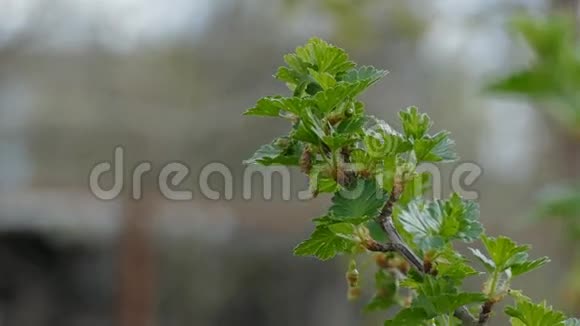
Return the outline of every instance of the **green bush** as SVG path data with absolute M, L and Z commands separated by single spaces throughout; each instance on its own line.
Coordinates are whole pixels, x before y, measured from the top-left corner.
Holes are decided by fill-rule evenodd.
M 424 162 L 451 162 L 457 158 L 449 132 L 443 131 L 431 134 L 432 123 L 429 117 L 413 106 L 399 113 L 402 132 L 394 130 L 387 122 L 366 114 L 364 104 L 357 99 L 359 95 L 386 75 L 387 71 L 368 66 L 357 67 L 343 50 L 314 37 L 305 45 L 283 58 L 287 65 L 278 69 L 275 77 L 287 84 L 293 96 L 270 96 L 260 99 L 256 106 L 247 110 L 244 115 L 284 118 L 291 124 L 290 132 L 261 147 L 246 164 L 297 166 L 308 176 L 312 194 L 332 193 L 332 204 L 326 214 L 313 220 L 315 228 L 310 237 L 293 249 L 296 255 L 328 260 L 338 255 L 349 255 L 351 260 L 346 275 L 349 298 L 356 299 L 361 295 L 356 259 L 360 255 L 373 255 L 377 263 L 375 281 L 376 291 L 365 310 L 385 310 L 398 306 L 398 313 L 384 325 L 484 325 L 489 321 L 494 304 L 509 296 L 514 299 L 514 305 L 505 310 L 513 325 L 580 325 L 580 320 L 570 319 L 543 303 L 537 304 L 509 287 L 512 279 L 540 267 L 549 261 L 547 257 L 529 259 L 528 248 L 504 236 L 488 237 L 479 221 L 479 205 L 454 194 L 444 200 L 426 201 L 424 194 L 429 182 L 428 174 L 418 173 L 415 167 Z M 471 243 L 477 240 L 483 241 L 485 252 L 471 248 L 471 253 L 480 262 L 475 267 L 453 247 L 456 241 Z M 485 272 L 487 279 L 481 292 L 465 292 L 460 289 L 465 279 Z

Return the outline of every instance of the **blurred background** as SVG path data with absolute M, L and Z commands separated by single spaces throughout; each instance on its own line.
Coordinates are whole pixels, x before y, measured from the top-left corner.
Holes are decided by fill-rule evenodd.
M 522 288 L 537 301 L 545 299 L 570 314 L 580 313 L 578 247 L 566 228 L 570 220 L 537 217 L 563 215 L 579 217 L 580 196 L 567 192 L 566 214 L 541 204 L 543 192 L 548 185 L 580 185 L 580 134 L 545 112 L 546 103 L 529 96 L 498 96 L 485 91 L 486 85 L 533 62 L 535 52 L 509 26 L 513 15 L 524 14 L 540 18 L 558 11 L 576 17 L 576 1 L 522 0 L 320 0 L 174 0 L 149 2 L 140 0 L 0 0 L 0 326 L 185 325 L 380 325 L 385 313 L 362 314 L 360 304 L 346 301 L 345 260 L 339 258 L 329 263 L 291 256 L 292 248 L 312 231 L 309 221 L 327 208 L 329 199 L 283 201 L 279 186 L 269 201 L 258 195 L 247 201 L 242 196 L 243 160 L 251 156 L 256 148 L 288 130 L 284 121 L 254 119 L 240 115 L 261 96 L 286 93 L 285 86 L 271 77 L 286 54 L 315 34 L 345 48 L 356 62 L 390 70 L 389 75 L 363 96 L 369 111 L 397 126 L 396 113 L 411 104 L 432 115 L 436 128 L 452 131 L 462 162 L 476 162 L 484 173 L 470 189 L 478 191 L 484 225 L 490 235 L 508 234 L 518 242 L 533 244 L 532 256 L 550 256 L 553 263 L 516 281 L 513 288 Z M 116 145 L 125 148 L 125 186 L 119 198 L 109 201 L 98 200 L 88 189 L 89 171 L 99 162 L 112 161 Z M 198 178 L 203 166 L 213 162 L 224 163 L 233 173 L 234 189 L 232 199 L 209 200 L 201 193 Z M 164 164 L 175 160 L 190 166 L 191 174 L 178 188 L 193 191 L 193 200 L 178 202 L 166 200 L 157 189 L 157 177 Z M 132 200 L 131 169 L 144 160 L 151 163 L 153 171 L 143 176 L 143 199 Z M 295 192 L 307 188 L 306 178 L 294 170 L 292 188 Z M 212 189 L 224 189 L 223 177 L 211 175 Z M 451 167 L 444 167 L 444 192 L 449 192 Z M 105 189 L 113 180 L 109 175 L 102 180 Z

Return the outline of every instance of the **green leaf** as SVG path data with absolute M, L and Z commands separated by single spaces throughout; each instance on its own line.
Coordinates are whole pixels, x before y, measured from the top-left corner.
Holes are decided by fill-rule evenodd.
M 480 303 L 484 302 L 487 298 L 481 293 L 444 293 L 431 296 L 419 295 L 413 305 L 413 306 L 422 308 L 433 318 L 438 315 L 451 313 L 458 308 L 467 304 Z
M 432 124 L 430 119 L 427 114 L 423 113 L 421 115 L 416 107 L 410 107 L 405 110 L 400 112 L 399 115 L 403 128 L 405 136 L 412 139 L 421 139 L 426 135 L 430 128 Z
M 551 306 L 547 306 L 545 302 L 539 304 L 535 304 L 527 300 L 516 300 L 516 306 L 510 306 L 505 309 L 505 313 L 512 317 L 510 320 L 512 325 L 519 326 L 550 326 L 563 325 L 565 318 L 564 314 L 558 311 L 553 310 Z
M 368 180 L 359 180 L 353 188 L 349 189 L 345 189 L 335 194 L 332 200 L 333 203 L 330 209 L 330 211 L 334 217 L 345 220 L 362 218 L 371 219 L 378 216 L 387 198 L 387 194 L 383 192 L 381 188 L 374 181 Z
M 431 180 L 431 174 L 427 172 L 421 173 L 415 173 L 411 176 L 407 176 L 404 185 L 404 189 L 398 201 L 399 205 L 405 207 L 411 202 L 421 197 L 430 189 L 432 185 Z
M 265 97 L 259 100 L 256 106 L 247 110 L 243 115 L 264 116 L 269 116 L 276 117 L 281 115 L 284 111 L 292 113 L 296 115 L 300 115 L 305 106 L 307 106 L 307 102 L 299 98 L 293 97 L 269 96 L 271 97 Z
M 352 89 L 356 89 L 353 93 L 357 94 L 363 91 L 371 86 L 384 77 L 388 72 L 384 70 L 380 70 L 370 66 L 364 66 L 357 69 L 352 69 L 347 73 L 342 76 L 341 82 L 346 83 L 352 85 Z
M 439 277 L 445 277 L 454 282 L 459 286 L 465 278 L 479 274 L 476 270 L 466 263 L 468 262 L 460 253 L 453 249 L 452 245 L 448 245 L 443 249 L 435 254 L 435 259 L 436 269 Z
M 300 83 L 305 79 L 304 76 L 308 76 L 308 69 L 313 65 L 298 57 L 295 53 L 292 53 L 284 55 L 284 60 L 288 67 L 280 67 L 275 77 L 279 78 L 290 83 Z
M 356 227 L 355 225 L 351 223 L 341 222 L 342 223 L 337 223 L 329 224 L 328 227 L 330 231 L 331 231 L 337 236 L 341 238 L 355 242 L 359 240 L 358 239 L 355 235 L 356 231 Z
M 448 162 L 457 160 L 457 155 L 454 149 L 455 142 L 449 138 L 450 133 L 446 131 L 442 131 L 432 136 L 426 136 L 421 139 L 417 139 L 414 144 L 414 148 L 417 159 L 420 162 Z
M 300 120 L 294 129 L 291 135 L 294 139 L 313 144 L 318 145 L 325 136 L 325 133 L 322 126 L 322 121 L 316 116 L 307 108 L 303 113 Z
M 478 238 L 483 231 L 483 227 L 479 221 L 479 217 L 480 213 L 479 206 L 476 202 L 469 200 L 464 200 L 455 192 L 442 206 L 440 200 L 439 211 L 443 217 L 442 230 L 445 236 L 458 238 L 466 242 L 470 242 Z
M 574 318 L 570 318 L 565 321 L 564 326 L 580 326 L 580 319 Z
M 421 250 L 426 251 L 430 249 L 442 248 L 445 243 L 444 239 L 437 233 L 439 233 L 441 221 L 436 220 L 430 216 L 429 209 L 429 204 L 422 199 L 417 199 L 411 202 L 404 208 L 398 208 L 394 210 L 394 214 L 393 216 L 402 227 L 405 232 L 409 234 L 409 238 L 412 239 Z
M 357 226 L 368 222 L 367 218 L 349 219 L 349 220 L 345 222 L 345 220 L 334 216 L 330 213 L 326 215 L 321 217 L 316 218 L 313 220 L 315 225 L 318 226 L 325 226 L 327 227 L 331 225 L 344 223 L 351 224 L 355 226 Z
M 447 315 L 452 313 L 458 308 L 465 305 L 484 302 L 487 298 L 481 293 L 474 293 L 458 292 L 454 284 L 451 280 L 444 278 L 436 278 L 429 275 L 425 275 L 422 282 L 417 289 L 418 295 L 412 303 L 410 307 L 402 310 L 390 321 L 384 325 L 422 325 L 423 321 L 434 318 L 439 315 Z
M 319 72 L 309 68 L 308 70 L 313 79 L 323 88 L 321 89 L 328 89 L 333 87 L 336 85 L 336 81 L 333 75 L 330 74 L 326 72 Z
M 303 96 L 305 91 L 308 95 L 313 95 L 326 88 L 332 87 L 336 76 L 342 74 L 352 69 L 355 65 L 348 57 L 345 51 L 326 42 L 317 38 L 313 38 L 308 41 L 306 45 L 296 48 L 295 53 L 288 54 L 283 57 L 287 65 L 286 67 L 280 67 L 275 75 L 276 78 L 287 83 L 288 87 L 294 91 L 294 95 L 298 97 Z
M 578 56 L 575 38 L 576 33 L 574 23 L 569 17 L 557 16 L 542 18 L 528 16 L 518 18 L 513 25 L 524 37 L 535 56 L 534 60 L 524 69 L 510 74 L 490 84 L 487 88 L 490 91 L 502 94 L 509 94 L 523 96 L 535 100 L 547 100 L 549 105 L 541 107 L 556 120 L 569 129 L 577 129 L 580 125 L 580 99 L 577 91 L 580 86 L 580 60 Z
M 340 187 L 337 183 L 331 176 L 328 172 L 329 168 L 327 164 L 317 164 L 312 167 L 309 176 L 309 189 L 312 194 L 325 193 L 334 193 L 340 189 Z
M 514 241 L 509 238 L 504 236 L 500 236 L 496 238 L 490 237 L 483 235 L 482 240 L 486 248 L 498 271 L 503 271 L 510 267 L 513 262 L 521 262 L 525 261 L 525 257 L 523 257 L 529 249 L 529 246 L 525 245 L 517 245 Z
M 349 58 L 346 52 L 342 49 L 328 43 L 323 40 L 314 37 L 309 40 L 305 46 L 296 48 L 295 55 L 298 58 L 303 62 L 308 63 L 311 68 L 319 72 L 325 72 L 334 75 L 347 71 L 354 67 L 355 65 Z
M 577 70 L 578 62 L 572 44 L 574 44 L 574 24 L 568 19 L 561 17 L 555 17 L 548 19 L 539 19 L 535 17 L 518 17 L 513 23 L 514 28 L 523 35 L 527 43 L 536 55 L 536 60 L 528 69 L 516 72 L 489 85 L 487 89 L 494 92 L 509 93 L 524 95 L 534 98 L 553 96 L 561 96 L 564 92 L 563 85 L 568 76 Z
M 568 50 L 574 42 L 574 23 L 569 17 L 563 16 L 556 16 L 545 19 L 538 19 L 537 17 L 525 16 L 519 16 L 513 20 L 512 25 L 516 31 L 520 32 L 524 37 L 528 44 L 540 58 L 547 60 L 557 60 L 563 51 Z
M 380 70 L 375 68 L 371 66 L 364 66 L 357 69 L 353 69 L 349 71 L 344 75 L 343 75 L 341 80 L 350 83 L 363 82 L 367 83 L 367 87 L 373 84 L 388 74 L 388 71 L 384 70 Z
M 313 97 L 313 101 L 318 109 L 317 113 L 325 114 L 330 112 L 337 108 L 339 105 L 352 100 L 364 89 L 360 83 L 347 83 L 341 82 L 332 87 L 316 93 Z
M 514 73 L 504 78 L 494 82 L 486 87 L 486 91 L 497 93 L 510 93 L 529 96 L 532 97 L 539 97 L 554 96 L 558 95 L 560 91 L 559 87 L 559 83 L 554 81 L 554 75 L 550 70 L 534 68 L 533 69 L 520 71 Z
M 494 261 L 489 258 L 478 249 L 470 248 L 469 247 L 470 250 L 473 254 L 484 266 L 488 272 L 493 272 L 496 268 Z
M 416 291 L 421 287 L 425 277 L 424 274 L 413 269 L 411 269 L 408 273 L 406 278 L 402 279 L 401 282 L 401 287 L 408 288 L 408 289 Z
M 375 240 L 383 243 L 388 241 L 388 237 L 379 224 L 375 219 L 371 219 L 373 220 L 367 221 L 366 226 L 368 228 L 371 238 Z
M 273 76 L 281 81 L 285 81 L 287 85 L 290 90 L 294 91 L 294 96 L 301 97 L 307 86 L 309 78 L 308 71 L 308 67 L 305 63 L 299 62 L 292 62 L 288 56 L 284 56 L 285 60 L 290 66 L 290 61 L 294 65 L 296 65 L 296 68 L 282 67 L 278 68 L 277 73 Z
M 287 137 L 281 137 L 276 139 L 270 144 L 262 145 L 250 159 L 244 161 L 244 164 L 258 164 L 266 166 L 275 165 L 298 165 L 300 157 L 302 153 L 302 146 L 297 142 L 292 140 Z
M 370 156 L 367 151 L 357 148 L 352 150 L 350 154 L 350 158 L 357 172 L 364 171 L 362 170 L 370 171 L 374 171 L 377 164 L 377 160 Z
M 351 134 L 339 134 L 335 133 L 329 136 L 324 136 L 322 139 L 325 144 L 332 150 L 336 150 L 341 148 L 350 144 L 354 144 L 358 139 L 359 138 L 355 135 Z
M 385 310 L 391 307 L 397 303 L 397 299 L 398 283 L 395 277 L 389 273 L 383 270 L 378 270 L 375 275 L 375 282 L 376 292 L 374 296 L 366 306 L 365 311 Z
M 419 295 L 423 295 L 426 297 L 436 297 L 449 294 L 453 295 L 457 295 L 476 294 L 472 297 L 477 299 L 472 302 L 478 302 L 486 300 L 486 297 L 481 293 L 466 293 L 458 292 L 454 282 L 450 279 L 445 277 L 437 277 L 430 275 L 424 275 L 422 283 L 418 289 Z M 447 306 L 443 305 L 439 310 L 441 311 L 443 310 L 452 311 L 460 306 L 470 303 L 468 302 L 463 302 L 467 299 L 463 299 L 461 303 L 454 303 L 458 306 Z M 470 296 L 461 296 L 464 298 L 468 298 Z
M 486 298 L 482 293 L 470 293 L 458 292 L 454 282 L 447 278 L 437 278 L 429 275 L 425 275 L 423 283 L 418 290 L 419 296 L 413 303 L 412 307 L 421 307 L 431 315 L 433 316 L 450 313 L 459 307 L 473 303 L 485 302 Z
M 541 258 L 534 260 L 529 261 L 525 261 L 520 263 L 512 264 L 511 269 L 512 276 L 516 276 L 529 272 L 538 268 L 550 262 L 550 259 L 547 257 L 541 257 Z
M 412 145 L 398 133 L 391 129 L 384 129 L 380 128 L 377 130 L 368 131 L 364 138 L 365 147 L 368 153 L 375 158 L 386 158 L 400 153 L 404 153 L 412 149 Z
M 433 317 L 427 313 L 424 309 L 420 308 L 408 308 L 400 310 L 393 319 L 385 321 L 384 326 L 421 326 L 430 325 L 427 321 L 433 318 Z
M 306 84 L 306 88 L 304 90 L 305 93 L 312 96 L 323 90 L 323 89 L 318 83 L 314 82 L 311 82 Z M 298 95 L 293 95 L 296 96 Z
M 315 226 L 328 226 L 328 225 L 337 223 L 341 223 L 342 221 L 337 220 L 328 215 L 323 215 L 325 216 L 322 216 L 315 218 L 312 220 Z
M 514 241 L 509 238 L 502 236 L 495 238 L 482 235 L 482 240 L 491 259 L 482 254 L 479 250 L 471 249 L 472 253 L 482 262 L 488 271 L 493 271 L 501 272 L 510 269 L 512 276 L 517 276 L 531 271 L 540 267 L 549 262 L 548 258 L 544 257 L 534 260 L 528 260 L 528 254 L 529 246 L 525 245 L 517 245 Z
M 328 260 L 335 257 L 338 254 L 350 252 L 356 243 L 347 237 L 348 230 L 347 223 L 341 223 L 344 225 L 334 226 L 334 230 L 330 227 L 334 224 L 328 225 L 323 224 L 317 226 L 315 230 L 308 239 L 299 244 L 294 250 L 294 254 L 298 256 L 314 256 L 321 260 Z
M 466 242 L 470 242 L 478 238 L 483 229 L 479 221 L 479 208 L 477 204 L 472 201 L 466 201 L 461 199 L 457 194 L 453 194 L 448 200 L 438 200 L 434 202 L 427 202 L 421 199 L 417 199 L 409 203 L 405 209 L 401 209 L 395 210 L 395 217 L 405 231 L 412 235 L 415 242 L 421 250 L 425 250 L 442 248 L 448 242 L 455 239 L 459 239 Z
M 363 127 L 365 122 L 365 118 L 361 116 L 352 116 L 343 120 L 336 126 L 335 130 L 337 133 L 352 134 L 358 134 L 363 132 Z
M 392 156 L 390 157 L 383 158 L 382 165 L 378 165 L 379 178 L 383 177 L 382 178 L 382 186 L 385 191 L 392 191 L 395 183 L 395 179 L 397 172 L 397 156 Z
M 541 200 L 538 211 L 538 215 L 545 217 L 556 217 L 565 218 L 571 220 L 576 220 L 580 215 L 580 187 L 562 186 L 558 186 L 542 191 L 539 197 Z
M 419 114 L 417 107 L 411 107 L 406 110 L 399 113 L 402 122 L 405 136 L 412 142 L 416 158 L 418 162 L 443 162 L 456 160 L 457 156 L 454 150 L 454 141 L 450 139 L 448 131 L 442 131 L 430 137 L 427 133 L 432 125 L 429 117 L 425 114 Z

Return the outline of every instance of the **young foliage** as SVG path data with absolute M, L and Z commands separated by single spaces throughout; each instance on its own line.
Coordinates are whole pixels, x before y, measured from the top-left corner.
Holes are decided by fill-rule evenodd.
M 299 244 L 294 250 L 294 254 L 298 256 L 314 256 L 321 260 L 328 260 L 340 253 L 349 252 L 355 243 L 356 240 L 350 237 L 354 232 L 354 228 L 352 224 L 346 223 L 335 223 L 337 224 L 323 225 L 318 225 L 310 237 L 310 238 Z
M 481 293 L 460 292 L 452 281 L 447 278 L 438 278 L 427 274 L 420 282 L 415 285 L 416 296 L 409 307 L 403 309 L 392 319 L 385 322 L 385 326 L 414 325 L 432 325 L 432 320 L 440 316 L 448 316 L 453 314 L 455 310 L 464 305 L 484 302 L 486 300 L 485 296 Z
M 512 28 L 524 39 L 534 56 L 533 61 L 525 68 L 517 71 L 491 83 L 487 88 L 492 93 L 514 95 L 551 103 L 546 108 L 549 114 L 568 128 L 578 130 L 580 126 L 580 78 L 580 57 L 577 50 L 575 39 L 575 25 L 571 17 L 557 16 L 540 19 L 533 17 L 521 16 L 513 20 Z
M 483 235 L 482 240 L 491 259 L 487 257 L 478 250 L 470 248 L 473 253 L 481 262 L 489 272 L 495 271 L 499 273 L 508 270 L 511 276 L 517 276 L 540 267 L 549 262 L 548 257 L 544 257 L 534 260 L 529 260 L 527 251 L 531 248 L 526 245 L 518 245 L 509 238 L 502 236 L 495 238 Z
M 561 219 L 565 224 L 565 231 L 569 234 L 571 239 L 580 239 L 580 210 L 580 187 L 562 186 L 552 186 L 547 189 L 541 191 L 539 195 L 540 199 L 539 207 L 536 215 L 540 217 Z
M 348 221 L 353 221 L 370 220 L 377 216 L 384 205 L 387 195 L 377 185 L 373 180 L 363 180 L 353 189 L 347 190 L 345 189 L 336 193 L 332 199 L 332 205 L 329 210 L 330 215 L 337 219 Z
M 521 69 L 492 82 L 487 89 L 493 93 L 522 97 L 534 102 L 534 106 L 561 125 L 566 133 L 563 138 L 568 145 L 579 144 L 580 136 L 580 54 L 578 50 L 578 33 L 574 15 L 554 15 L 549 17 L 521 16 L 514 19 L 512 26 L 517 35 L 522 37 L 533 56 L 531 62 Z M 558 219 L 562 222 L 564 232 L 568 234 L 567 245 L 573 251 L 578 251 L 580 235 L 580 190 L 577 179 L 575 185 L 567 179 L 564 184 L 548 186 L 545 190 L 539 193 L 539 203 L 536 215 L 543 218 Z M 569 306 L 578 306 L 580 295 L 580 288 L 578 268 L 580 264 L 580 256 L 576 255 L 571 260 L 572 267 L 566 283 L 567 302 Z M 574 149 L 565 149 L 574 157 Z
M 403 209 L 396 210 L 394 216 L 399 222 L 403 229 L 411 235 L 418 248 L 423 252 L 440 249 L 451 241 L 457 239 L 467 242 L 471 242 L 477 239 L 483 231 L 483 227 L 478 220 L 479 216 L 479 208 L 477 204 L 471 201 L 465 201 L 460 198 L 458 194 L 454 194 L 447 200 L 437 200 L 433 202 L 428 202 L 420 198 L 415 200 L 410 203 Z
M 537 304 L 533 303 L 530 299 L 520 294 L 515 293 L 515 306 L 510 306 L 506 307 L 505 312 L 510 318 L 511 325 L 518 326 L 566 326 L 573 325 L 578 322 L 578 319 L 570 318 L 568 320 L 562 312 L 554 310 L 544 302 Z
M 384 270 L 379 269 L 375 274 L 375 279 L 376 291 L 375 295 L 371 298 L 368 304 L 366 305 L 365 310 L 366 311 L 386 310 L 395 305 L 399 304 L 401 299 L 398 295 L 398 290 L 399 284 L 397 278 Z
M 284 118 L 290 123 L 289 133 L 260 148 L 246 164 L 298 166 L 308 178 L 312 194 L 332 193 L 332 202 L 326 215 L 313 220 L 315 228 L 310 237 L 294 248 L 294 254 L 326 260 L 345 254 L 351 258 L 346 275 L 349 299 L 357 299 L 361 294 L 359 275 L 355 259 L 373 252 L 378 266 L 375 276 L 375 293 L 366 306 L 366 311 L 385 310 L 398 305 L 399 311 L 384 325 L 485 325 L 490 317 L 492 306 L 510 292 L 509 279 L 540 267 L 547 262 L 548 258 L 528 259 L 528 246 L 522 246 L 505 237 L 487 237 L 479 220 L 479 205 L 454 194 L 448 198 L 429 201 L 423 198 L 430 176 L 416 171 L 421 162 L 445 162 L 455 160 L 454 142 L 446 130 L 431 134 L 433 124 L 429 117 L 414 107 L 401 111 L 399 117 L 402 131 L 397 131 L 388 123 L 365 113 L 364 104 L 357 98 L 361 93 L 386 75 L 386 71 L 367 66 L 357 67 L 344 50 L 313 37 L 308 43 L 284 57 L 285 65 L 274 76 L 287 84 L 292 96 L 271 96 L 260 99 L 256 106 L 247 110 L 245 115 Z M 466 278 L 479 273 L 454 247 L 455 242 L 471 243 L 478 239 L 482 240 L 490 258 L 476 249 L 471 250 L 483 264 L 488 280 L 482 292 L 465 292 L 460 288 Z M 528 306 L 519 303 L 507 311 L 515 324 L 533 315 Z M 473 316 L 470 311 L 479 311 L 479 315 Z
M 564 323 L 565 326 L 580 326 L 580 319 L 576 318 L 568 318 L 570 319 L 566 319 Z
M 577 50 L 576 33 L 576 27 L 571 17 L 563 16 L 557 16 L 542 18 L 524 16 L 513 20 L 513 29 L 521 35 L 535 57 L 527 68 L 517 71 L 491 83 L 486 88 L 493 93 L 498 94 L 516 95 L 540 102 L 548 105 L 541 107 L 552 117 L 563 125 L 570 133 L 573 138 L 578 139 L 580 132 L 580 56 Z M 580 191 L 575 187 L 565 190 L 562 186 L 557 193 L 543 193 L 540 209 L 541 216 L 558 217 L 566 219 L 566 224 L 574 237 L 580 229 L 577 219 L 580 214 Z

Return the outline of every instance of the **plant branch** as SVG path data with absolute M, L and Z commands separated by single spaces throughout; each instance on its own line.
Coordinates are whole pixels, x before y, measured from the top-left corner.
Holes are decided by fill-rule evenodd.
M 390 217 L 381 225 L 383 229 L 391 240 L 390 246 L 397 252 L 403 256 L 412 266 L 420 272 L 424 273 L 425 271 L 422 260 L 404 243 L 402 239 L 396 230 L 393 223 Z
M 404 241 L 397 230 L 393 222 L 392 215 L 394 206 L 403 190 L 402 186 L 402 182 L 395 182 L 395 186 L 377 219 L 383 230 L 387 235 L 391 242 L 386 244 L 375 243 L 371 242 L 365 244 L 367 248 L 372 251 L 378 251 L 387 252 L 394 251 L 402 255 L 419 273 L 426 273 L 433 274 L 437 271 L 431 269 L 427 270 L 424 265 L 423 260 L 418 257 Z M 454 316 L 462 321 L 462 325 L 469 326 L 474 326 L 479 325 L 478 320 L 470 313 L 466 307 L 462 306 L 454 311 Z
M 496 302 L 492 300 L 487 300 L 482 306 L 481 311 L 479 315 L 478 322 L 477 326 L 482 326 L 486 325 L 489 320 L 493 306 Z
M 480 313 L 478 317 L 478 326 L 486 326 L 491 316 L 491 312 L 493 307 L 496 302 L 493 298 L 494 298 L 497 286 L 499 279 L 499 273 L 497 270 L 493 272 L 492 277 L 489 284 L 489 290 L 487 294 L 489 298 L 481 307 Z
M 393 208 L 400 195 L 402 192 L 402 186 L 398 186 L 402 182 L 395 182 L 395 186 L 377 219 L 381 227 L 389 238 L 393 247 L 398 252 L 412 265 L 420 272 L 425 272 L 423 264 L 423 260 L 418 257 L 407 245 L 403 240 L 393 224 L 392 215 Z

